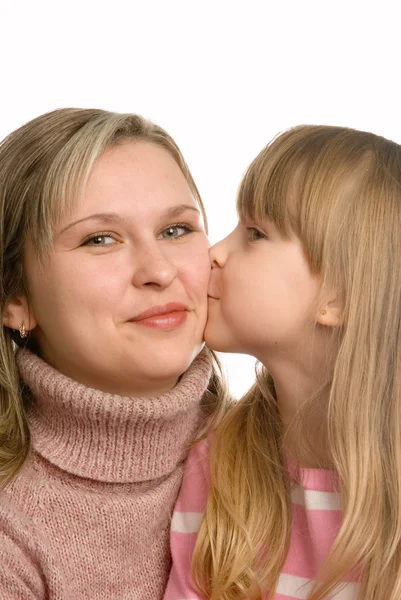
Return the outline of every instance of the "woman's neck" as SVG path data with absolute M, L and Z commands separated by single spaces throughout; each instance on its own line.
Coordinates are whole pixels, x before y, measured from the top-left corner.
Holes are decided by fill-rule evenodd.
M 37 356 L 23 349 L 17 353 L 17 360 L 20 374 L 30 392 L 27 402 L 29 423 L 34 450 L 54 466 L 76 476 L 109 483 L 139 483 L 167 476 L 184 458 L 189 444 L 198 429 L 202 417 L 200 405 L 208 384 L 211 372 L 211 361 L 207 350 L 202 351 L 174 389 L 160 396 L 150 398 L 122 396 L 107 393 L 87 387 L 60 373 Z

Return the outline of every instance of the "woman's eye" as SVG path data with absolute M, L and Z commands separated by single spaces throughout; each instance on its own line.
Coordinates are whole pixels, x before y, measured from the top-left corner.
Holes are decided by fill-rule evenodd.
M 192 232 L 193 230 L 189 225 L 185 224 L 175 224 L 177 225 L 172 225 L 168 227 L 161 232 L 160 236 L 165 239 L 174 239 L 179 238 L 187 234 Z
M 247 227 L 248 237 L 249 241 L 255 241 L 266 238 L 266 235 L 258 229 L 254 227 Z
M 113 244 L 116 242 L 115 238 L 111 234 L 107 233 L 99 233 L 85 240 L 82 245 L 84 246 L 101 247 Z

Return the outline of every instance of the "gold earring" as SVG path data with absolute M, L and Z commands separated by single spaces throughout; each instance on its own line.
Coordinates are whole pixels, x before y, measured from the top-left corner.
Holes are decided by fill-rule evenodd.
M 321 311 L 321 315 L 326 315 L 327 311 L 324 309 L 322 310 Z
M 20 336 L 22 339 L 26 338 L 28 334 L 27 333 L 25 329 L 24 322 L 22 321 L 19 327 L 19 332 Z

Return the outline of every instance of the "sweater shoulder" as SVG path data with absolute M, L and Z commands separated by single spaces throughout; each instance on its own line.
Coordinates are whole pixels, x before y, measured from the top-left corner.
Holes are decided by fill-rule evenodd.
M 33 519 L 21 509 L 17 502 L 13 502 L 12 496 L 6 492 L 2 492 L 0 496 L 0 597 L 5 600 L 16 598 L 38 599 L 45 598 L 46 592 L 46 584 L 43 569 L 43 557 L 45 553 L 41 537 L 35 526 Z
M 51 571 L 54 586 L 61 589 L 62 585 L 58 580 L 57 571 L 54 567 L 54 558 L 47 535 L 41 517 L 48 493 L 49 481 L 46 465 L 42 464 L 40 457 L 32 453 L 15 478 L 6 488 L 0 492 L 0 598 L 5 600 L 18 598 L 41 599 L 47 596 L 49 588 L 49 575 Z
M 35 517 L 43 511 L 43 507 L 45 503 L 45 499 L 51 485 L 52 478 L 46 465 L 39 455 L 33 451 L 19 472 L 4 491 L 0 492 L 0 504 L 4 510 L 12 511 L 21 521 L 34 527 Z

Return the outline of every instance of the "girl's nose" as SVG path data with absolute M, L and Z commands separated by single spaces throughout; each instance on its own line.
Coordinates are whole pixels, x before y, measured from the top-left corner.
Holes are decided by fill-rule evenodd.
M 230 241 L 232 237 L 233 232 L 219 242 L 213 245 L 209 250 L 209 255 L 211 263 L 212 268 L 223 268 L 229 254 L 230 248 Z

